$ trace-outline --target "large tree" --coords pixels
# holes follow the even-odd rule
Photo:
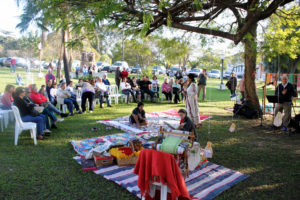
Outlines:
[[[91,0],[84,2],[72,1],[72,9],[77,10],[79,9],[84,10],[90,15],[93,20],[97,20],[110,19],[109,23],[129,31],[134,31],[141,32],[142,35],[147,35],[165,26],[201,34],[205,34],[225,38],[232,41],[236,44],[243,42],[245,54],[244,56],[245,62],[245,90],[247,97],[249,106],[259,110],[259,103],[255,85],[255,79],[257,48],[256,39],[258,22],[271,16],[278,8],[292,1],[293,0],[208,0],[204,1],[196,0],[156,0],[152,1],[148,0],[124,0],[126,1],[110,0],[105,1],[99,0]]]

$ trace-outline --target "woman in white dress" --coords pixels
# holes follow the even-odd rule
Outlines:
[[[188,77],[184,90],[186,95],[186,107],[187,115],[193,122],[196,126],[197,127],[201,126],[199,110],[198,104],[197,87],[195,82],[195,78],[193,74],[189,74]]]

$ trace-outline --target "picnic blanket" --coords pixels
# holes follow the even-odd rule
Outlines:
[[[115,128],[120,129],[126,132],[129,132],[134,133],[141,136],[146,139],[152,138],[157,136],[161,125],[164,128],[168,128],[170,125],[174,127],[178,127],[180,119],[179,115],[177,110],[173,109],[168,110],[160,112],[152,112],[146,113],[146,117],[149,123],[149,125],[145,127],[135,127],[131,124],[129,122],[129,116],[121,117],[116,119],[106,120],[101,120],[97,122],[109,126],[111,126]],[[208,119],[212,117],[208,115],[200,115],[200,120],[203,121]]]
[[[80,140],[72,140],[70,141],[72,145],[74,150],[81,156],[88,158],[86,159],[91,158],[93,150],[94,151],[99,151],[97,152],[105,151],[111,146],[122,145],[126,145],[129,141],[134,139],[138,139],[145,145],[147,142],[140,136],[133,133],[118,133],[120,134],[116,134],[98,137],[91,138]]]
[[[202,199],[207,200],[212,199],[224,191],[235,185],[248,177],[248,175],[239,172],[234,170],[229,169],[219,165],[209,162],[205,168],[199,168],[189,173],[189,178],[185,179],[185,182],[189,193],[193,200],[198,200]],[[113,166],[98,167],[92,171],[96,174],[100,175],[106,179],[112,181],[125,188],[131,193],[141,199],[140,191],[137,185],[138,175],[133,174],[134,166],[126,166],[120,167],[116,165],[111,165]],[[73,158],[81,165],[81,159],[79,155]]]

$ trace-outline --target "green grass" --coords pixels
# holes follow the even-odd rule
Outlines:
[[[38,141],[38,145],[34,146],[28,132],[24,132],[20,137],[18,146],[13,146],[14,136],[13,124],[0,135],[0,199],[125,199],[136,199],[133,195],[117,185],[91,172],[82,171],[80,166],[71,158],[76,155],[69,141],[121,132],[116,129],[108,129],[103,125],[95,123],[97,120],[114,118],[129,115],[134,105],[118,104],[110,108],[100,109],[96,108],[94,113],[69,117],[63,122],[58,124],[59,130],[54,130],[50,139],[43,141]],[[207,101],[199,101],[200,112],[204,114],[211,114],[213,118],[204,122],[199,131],[200,135],[199,141],[202,146],[208,141],[213,142],[214,156],[212,162],[249,174],[249,178],[224,192],[216,198],[220,200],[237,199],[300,199],[300,135],[290,137],[270,130],[266,128],[253,128],[259,124],[259,120],[232,119],[232,114],[224,109],[224,107],[233,107],[233,102],[229,101],[229,91],[220,91],[216,89],[220,80],[208,80]],[[168,104],[164,102],[160,104],[147,103],[145,108],[148,112],[165,110],[173,108],[177,109],[184,108],[184,104]],[[14,78],[9,74],[8,69],[0,69],[0,92],[9,83],[14,83]],[[233,122],[237,124],[237,132],[233,133],[228,132],[229,127]],[[98,132],[91,131],[92,126],[100,128]],[[36,80],[37,84],[44,84],[44,79]],[[260,97],[262,91],[258,90]],[[271,124],[269,119],[266,124]]]

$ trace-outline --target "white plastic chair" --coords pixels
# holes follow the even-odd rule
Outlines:
[[[118,100],[120,96],[121,98],[121,93],[120,95],[118,89],[117,85],[112,85],[109,87],[110,93],[109,97],[111,102],[112,98],[116,99],[115,100],[115,104],[118,104]]]
[[[32,122],[23,122],[20,115],[19,110],[16,106],[12,106],[13,114],[14,112],[15,122],[15,145],[17,145],[19,136],[23,130],[30,130],[31,136],[31,137],[34,141],[34,144],[37,145],[36,132],[37,132],[36,129],[37,126],[36,123]]]
[[[155,196],[155,192],[157,187],[160,187],[160,199],[163,200],[167,200],[167,193],[170,192],[171,192],[169,188],[168,189],[167,185],[165,185],[159,182],[153,182],[150,186],[150,188],[153,187],[155,188],[148,194],[151,196]],[[145,200],[145,198],[143,195],[142,200]]]
[[[67,105],[65,104],[59,104],[58,102],[58,108],[62,113],[66,113],[67,107]]]

